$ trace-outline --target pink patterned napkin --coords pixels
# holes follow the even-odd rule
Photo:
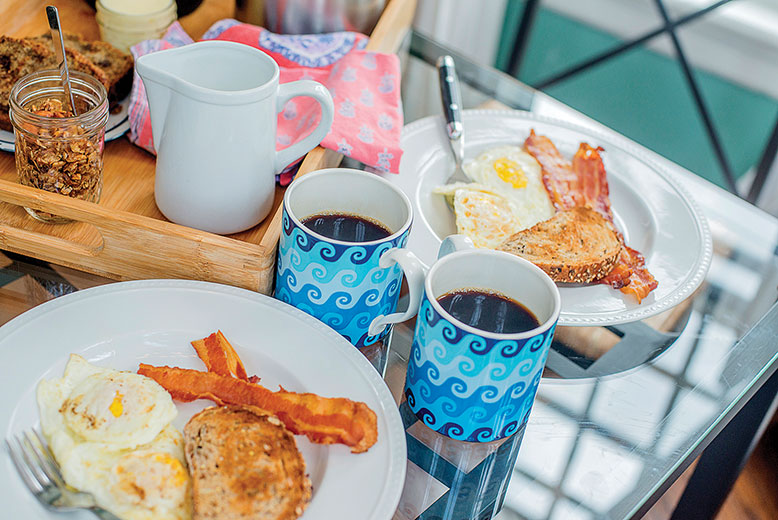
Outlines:
[[[382,171],[397,173],[401,155],[400,140],[403,121],[399,82],[400,78],[399,60],[396,55],[364,51],[368,37],[354,32],[342,32],[317,35],[279,35],[259,27],[227,19],[215,23],[203,36],[203,40],[216,39],[245,43],[264,51],[279,64],[281,83],[304,79],[313,79],[325,85],[333,96],[335,115],[331,130],[321,143],[323,147],[334,150]],[[282,149],[300,140],[314,128],[320,119],[319,105],[310,98],[296,98],[289,101],[278,116],[276,149]],[[144,87],[136,72],[131,93],[129,110],[130,141],[154,154],[150,119]],[[131,48],[134,59],[148,53],[194,43],[176,21],[161,39],[144,41]],[[279,179],[282,185],[290,183],[293,176],[288,169]]]

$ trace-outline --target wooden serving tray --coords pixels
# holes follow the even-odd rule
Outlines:
[[[117,280],[160,278],[181,278],[211,281],[242,287],[268,294],[272,289],[276,252],[281,226],[281,204],[283,189],[277,187],[271,214],[251,230],[227,236],[216,235],[168,222],[156,207],[153,196],[155,157],[122,138],[106,143],[104,159],[104,182],[101,202],[96,204],[24,186],[18,185],[13,154],[0,152],[0,248]],[[19,36],[41,34],[47,31],[44,6],[53,2],[59,8],[63,27],[93,39],[98,33],[93,13],[82,0],[39,1],[16,0],[0,6],[0,34]],[[390,0],[371,37],[366,49],[381,52],[396,52],[410,26],[417,0]],[[224,16],[223,0],[206,0],[201,8],[181,22],[192,35],[199,35],[214,21]],[[342,155],[317,147],[307,155],[297,175],[340,164]],[[67,224],[43,224],[28,216],[23,206],[76,220]],[[199,10],[207,13],[197,18]]]

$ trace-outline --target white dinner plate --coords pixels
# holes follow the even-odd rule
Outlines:
[[[630,297],[605,285],[597,284],[582,286],[560,285],[562,308],[559,324],[569,326],[604,326],[640,320],[664,311],[683,301],[701,284],[712,258],[712,240],[706,221],[693,201],[665,170],[651,160],[644,151],[624,138],[587,129],[562,121],[543,117],[528,112],[493,110],[465,110],[463,114],[466,162],[487,149],[504,144],[522,145],[531,129],[550,138],[565,157],[572,158],[581,141],[604,148],[603,158],[607,174],[615,223],[624,235],[627,245],[639,251],[645,256],[648,269],[658,281],[658,287],[639,304]],[[444,183],[453,170],[454,164],[441,117],[431,116],[407,125],[403,130],[402,141],[403,154],[399,174],[380,174],[386,179],[400,187],[412,200],[415,218],[407,247],[429,265],[435,261],[442,238],[456,232],[454,214],[441,196],[431,192],[435,187]]]
[[[70,353],[78,353],[97,365],[135,372],[140,362],[205,370],[189,342],[220,329],[236,349],[250,374],[260,375],[263,385],[274,390],[280,385],[289,390],[362,401],[377,413],[378,441],[366,453],[352,454],[346,445],[314,445],[303,436],[295,436],[313,485],[313,497],[303,517],[307,520],[324,519],[391,519],[403,489],[407,458],[405,435],[398,408],[383,380],[365,357],[337,333],[307,314],[277,300],[250,291],[206,282],[158,280],[109,284],[60,297],[28,311],[0,328],[0,354],[3,358],[0,381],[0,429],[5,437],[40,424],[35,396],[38,380],[61,377]],[[6,449],[2,449],[0,468],[0,500],[4,518],[57,519],[61,516],[44,510],[24,486],[14,468]],[[179,414],[173,424],[181,430],[191,415],[213,402],[201,400],[185,404],[178,403]],[[67,518],[90,520],[94,516],[84,513]]]
[[[129,95],[118,103],[115,110],[110,113],[106,124],[105,137],[105,141],[110,141],[123,135],[129,128],[128,110],[129,100]],[[14,152],[14,134],[12,131],[0,130],[0,151]]]

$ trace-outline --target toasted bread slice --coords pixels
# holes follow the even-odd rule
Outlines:
[[[576,207],[569,210],[557,212],[552,218],[513,235],[501,245],[499,249],[527,259],[542,269],[556,282],[583,283],[593,282],[607,275],[615,265],[622,248],[622,244],[611,224],[597,212],[587,207]]]
[[[185,452],[193,482],[194,520],[212,519],[227,520],[255,519],[260,520],[289,520],[299,518],[311,497],[311,485],[305,471],[305,464],[292,435],[276,417],[263,414],[255,408],[246,406],[210,407],[193,416],[184,428]]]

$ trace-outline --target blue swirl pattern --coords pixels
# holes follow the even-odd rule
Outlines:
[[[463,331],[438,313],[424,294],[420,308],[406,376],[405,393],[409,407],[424,424],[436,431],[457,440],[476,442],[489,442],[512,435],[527,422],[552,340],[556,323],[543,333],[523,340],[498,340],[486,338]]]
[[[283,207],[283,229],[280,237],[277,263],[275,297],[308,313],[330,326],[359,348],[369,345],[386,337],[391,329],[389,325],[380,333],[371,337],[367,332],[370,324],[375,317],[395,312],[402,281],[402,270],[397,263],[386,269],[379,267],[380,256],[391,248],[404,246],[407,241],[409,230],[391,240],[369,245],[346,245],[333,243],[317,238],[292,220]]]

